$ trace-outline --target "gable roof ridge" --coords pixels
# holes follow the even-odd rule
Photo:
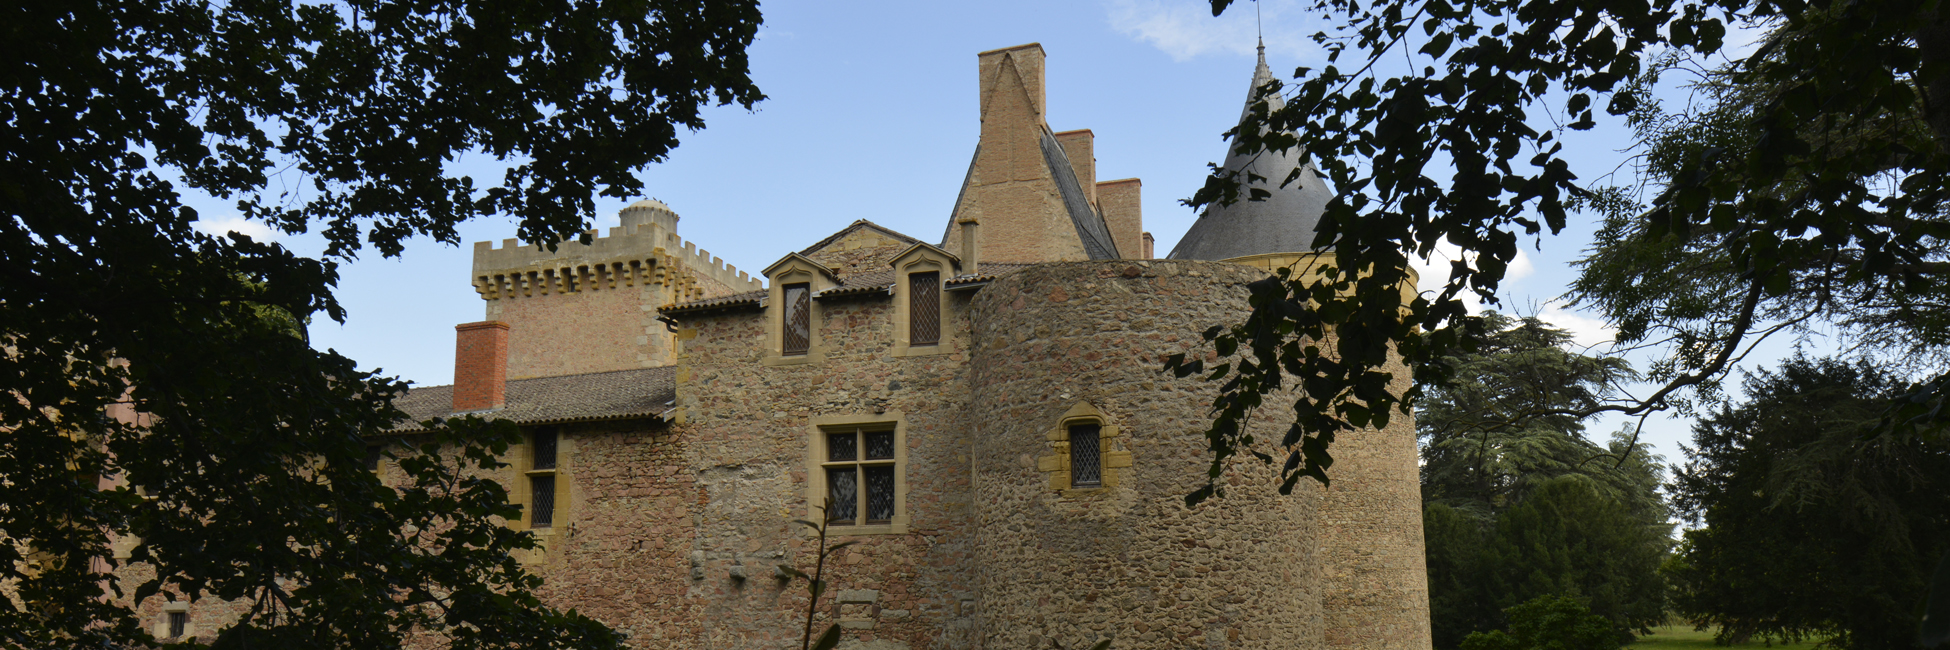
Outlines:
[[[858,219],[841,230],[798,252],[801,255],[809,255],[828,245],[832,244],[847,235],[864,228],[871,228],[908,244],[921,243],[920,240],[864,219]]]

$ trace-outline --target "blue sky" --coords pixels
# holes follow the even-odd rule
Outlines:
[[[1055,130],[1093,129],[1100,181],[1137,176],[1144,181],[1144,221],[1163,257],[1196,217],[1178,202],[1202,184],[1207,163],[1224,157],[1223,133],[1238,117],[1253,69],[1254,7],[1248,2],[1215,20],[1200,0],[1086,0],[1068,2],[777,2],[764,7],[766,24],[751,51],[754,79],[770,98],[751,113],[733,106],[711,110],[706,130],[688,134],[667,161],[642,171],[648,195],[665,201],[681,215],[680,234],[739,268],[752,272],[860,218],[933,242],[940,236],[977,140],[977,52],[1038,41],[1047,53],[1048,121]],[[314,344],[421,384],[448,384],[452,378],[453,325],[482,319],[484,305],[467,283],[472,246],[454,247],[424,239],[412,241],[401,259],[382,259],[375,253],[343,268],[338,294],[350,312],[345,325],[323,320],[311,326]],[[1591,344],[1608,337],[1598,320],[1551,304],[1572,274],[1568,266],[1589,243],[1592,225],[1584,219],[1527,252],[1504,289],[1506,311],[1541,314]],[[1268,0],[1260,7],[1271,65],[1278,75],[1325,60],[1307,36],[1321,29],[1296,1]],[[1614,126],[1571,138],[1575,170],[1587,179],[1612,171],[1621,161],[1622,131]],[[1647,433],[1669,459],[1677,459],[1686,423],[1658,417]],[[210,230],[237,229],[263,236],[263,227],[235,221],[234,212],[211,200],[198,205]],[[470,222],[460,230],[466,242],[511,238],[514,224],[498,219]],[[323,250],[316,236],[286,236],[279,241],[306,255]],[[625,200],[600,201],[597,226],[612,227]],[[462,163],[478,179],[499,180],[499,168],[485,160]],[[1618,420],[1595,423],[1596,435],[1618,428]]]

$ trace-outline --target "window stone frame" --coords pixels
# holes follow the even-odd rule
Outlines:
[[[1047,476],[1048,489],[1066,497],[1082,497],[1105,493],[1122,485],[1125,475],[1132,466],[1132,455],[1124,443],[1122,429],[1113,423],[1107,415],[1086,401],[1078,401],[1069,408],[1046,434],[1050,454],[1037,458],[1037,470]],[[1086,487],[1072,487],[1069,427],[1079,424],[1095,424],[1099,426],[1099,456],[1102,463],[1100,485]]]
[[[507,463],[514,479],[509,484],[509,502],[522,508],[522,517],[504,522],[511,530],[528,531],[535,536],[539,548],[527,551],[516,551],[516,557],[523,565],[545,564],[556,541],[568,536],[576,494],[573,478],[574,440],[569,425],[522,425],[522,442],[511,448]],[[551,526],[547,528],[532,527],[532,476],[551,475],[555,477]],[[553,428],[556,434],[556,460],[554,469],[534,469],[534,434],[542,428]]]
[[[961,266],[959,258],[937,247],[923,243],[917,243],[890,260],[889,264],[894,270],[894,321],[892,325],[893,346],[892,357],[930,356],[955,352],[961,342],[958,329],[952,325],[950,296],[946,286],[948,280],[955,276]],[[940,331],[937,343],[930,345],[911,345],[910,287],[909,278],[912,273],[938,272],[941,285],[936,293],[939,300]]]
[[[894,433],[895,512],[889,523],[860,525],[836,525],[828,529],[828,536],[844,536],[904,534],[909,531],[910,513],[908,508],[909,464],[907,421],[902,411],[891,411],[874,414],[847,414],[816,416],[810,418],[805,430],[805,499],[801,509],[807,520],[814,520],[814,506],[824,502],[828,488],[824,468],[827,456],[827,434],[862,429],[891,429]],[[817,536],[811,529],[805,529],[807,536]]]
[[[821,293],[839,284],[832,270],[798,253],[791,253],[764,270],[763,274],[767,279],[767,295],[764,312],[766,326],[765,347],[760,363],[768,367],[823,363],[827,348],[820,335],[823,321],[819,298]],[[810,292],[809,331],[808,349],[804,354],[784,355],[784,315],[785,309],[783,293],[785,285],[806,283]]]

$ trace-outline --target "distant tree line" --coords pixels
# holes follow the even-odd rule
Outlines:
[[[1867,362],[1795,357],[1746,376],[1743,401],[1730,402],[1697,421],[1686,457],[1666,484],[1661,459],[1623,430],[1603,446],[1589,441],[1580,419],[1560,414],[1605,397],[1613,385],[1636,375],[1620,361],[1578,354],[1566,333],[1535,319],[1482,314],[1483,346],[1448,357],[1457,381],[1431,392],[1420,413],[1425,529],[1435,647],[1447,650],[1520,650],[1549,644],[1582,650],[1615,647],[1671,619],[1715,632],[1718,643],[1822,641],[1849,650],[1913,649],[1932,570],[1950,551],[1950,450],[1938,440],[1876,427],[1894,399],[1916,387]],[[1671,520],[1677,515],[1690,525],[1675,545]]]

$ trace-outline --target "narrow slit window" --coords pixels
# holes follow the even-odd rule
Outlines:
[[[811,332],[810,317],[810,285],[803,283],[786,285],[783,289],[783,300],[784,306],[782,336],[783,343],[782,354],[789,356],[806,354],[809,348]]]
[[[551,528],[553,520],[555,496],[556,478],[553,474],[530,476],[531,486],[531,504],[533,512],[531,528]]]
[[[1099,487],[1102,483],[1102,465],[1100,449],[1100,436],[1101,424],[1074,424],[1068,427],[1071,479],[1071,485],[1075,487]]]
[[[910,345],[935,345],[939,343],[941,328],[941,314],[939,292],[939,272],[934,272],[909,274],[910,287],[908,308],[910,319]]]
[[[174,639],[181,638],[186,634],[188,618],[187,612],[170,612],[168,615],[169,638]]]
[[[369,471],[376,471],[380,469],[383,447],[376,445],[366,447],[366,455],[364,460],[365,468]]]
[[[556,429],[547,427],[536,430],[532,437],[532,454],[533,458],[532,469],[539,470],[555,469],[557,464],[557,449],[558,435]]]

